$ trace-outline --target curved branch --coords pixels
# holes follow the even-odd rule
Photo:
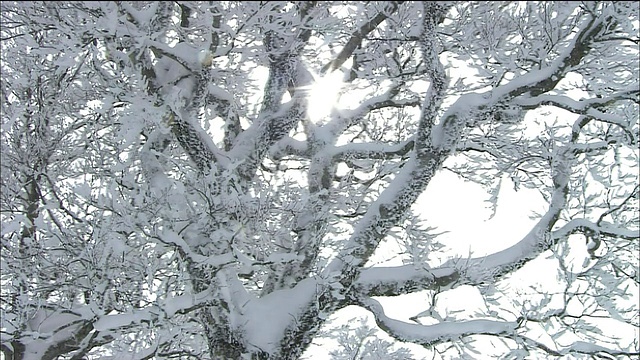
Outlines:
[[[635,230],[620,228],[611,223],[601,222],[598,224],[592,222],[586,219],[581,218],[579,219],[573,219],[559,229],[552,232],[552,239],[556,240],[564,238],[569,235],[580,232],[581,233],[597,233],[603,235],[630,240],[632,240],[640,238],[640,233]]]
[[[555,189],[552,194],[549,207],[547,211],[529,233],[522,238],[519,242],[506,249],[490,255],[461,261],[457,260],[451,260],[444,265],[451,262],[453,266],[466,267],[465,278],[472,283],[481,283],[489,279],[496,278],[515,271],[553,245],[555,240],[550,235],[552,229],[564,209],[569,192],[570,170],[570,162],[576,157],[570,150],[568,146],[558,152],[555,166],[552,176]]]
[[[382,306],[377,300],[370,298],[361,298],[359,304],[368,310],[374,315],[377,325],[388,334],[399,341],[412,342],[425,346],[430,346],[443,342],[456,340],[464,336],[475,335],[493,335],[504,336],[511,335],[519,327],[519,322],[511,322],[479,319],[475,320],[448,322],[444,322],[432,325],[423,325],[410,323],[390,318],[385,314]]]
[[[462,96],[446,111],[438,125],[433,127],[431,134],[433,145],[444,150],[453,146],[457,146],[456,142],[458,137],[459,129],[465,125],[458,122],[468,114],[489,109],[497,104],[525,95],[537,97],[553,89],[561,81],[571,68],[579,64],[591,49],[592,43],[611,17],[592,17],[574,38],[561,55],[548,66],[538,70],[531,71],[505,84],[483,93],[469,93]]]
[[[514,103],[527,110],[534,109],[542,105],[552,105],[562,109],[570,111],[577,114],[588,115],[597,117],[603,113],[595,109],[610,105],[618,101],[625,100],[636,100],[640,92],[639,90],[633,89],[619,92],[605,98],[593,98],[589,99],[575,100],[567,96],[543,94],[535,97],[519,97],[514,99]],[[597,111],[591,112],[589,112],[595,110]]]
[[[151,40],[147,40],[149,47],[153,52],[156,57],[162,57],[159,55],[165,56],[176,62],[186,69],[191,72],[198,68],[198,63],[195,61],[189,61],[183,58],[181,54],[177,52],[175,48],[172,48],[167,45],[157,41]],[[196,53],[195,48],[192,52]],[[180,43],[183,45],[186,43]]]
[[[500,87],[507,91],[509,97],[515,97],[522,94],[529,93],[534,96],[538,96],[551,90],[560,82],[571,68],[579,64],[582,60],[589,52],[593,43],[606,24],[610,22],[612,18],[611,16],[605,16],[598,17],[591,15],[592,17],[582,29],[575,36],[562,54],[548,67],[535,71],[530,72],[517,81],[512,81]]]

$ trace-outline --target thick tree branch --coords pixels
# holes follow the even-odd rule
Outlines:
[[[60,341],[49,347],[42,357],[43,360],[51,360],[56,359],[60,356],[76,350],[80,349],[83,341],[90,333],[93,329],[93,324],[88,321],[81,321],[76,324],[71,325],[73,326],[77,326],[71,334],[64,340]]]
[[[519,77],[517,81],[512,81],[484,93],[471,93],[461,96],[446,112],[437,126],[433,126],[432,122],[427,121],[423,127],[430,130],[431,140],[434,147],[444,151],[457,147],[460,130],[466,125],[462,122],[471,114],[479,114],[495,105],[526,94],[537,97],[551,90],[561,81],[571,68],[579,64],[590,50],[592,44],[611,17],[597,17],[593,16],[586,23],[565,49],[563,53],[548,66],[541,69],[532,71]]]
[[[459,279],[459,274],[455,268],[445,268],[423,269],[417,268],[413,265],[405,265],[396,267],[373,267],[362,270],[354,286],[356,293],[362,296],[395,296],[423,290],[434,290],[446,288]]]
[[[307,141],[302,141],[294,139],[290,137],[285,137],[282,139],[270,149],[269,153],[272,158],[276,159],[280,159],[285,156],[289,156],[291,155],[303,158],[310,158],[311,156],[309,145]]]
[[[264,37],[264,45],[268,55],[269,61],[269,74],[266,82],[262,104],[258,121],[268,115],[276,112],[282,101],[284,94],[290,89],[293,82],[294,87],[304,87],[310,85],[309,79],[302,79],[296,74],[298,66],[301,66],[299,59],[300,52],[309,40],[312,32],[305,25],[314,18],[308,13],[315,5],[315,1],[303,1],[298,7],[299,16],[301,25],[296,35],[292,37],[286,38],[277,34],[271,30],[266,31]],[[270,21],[276,21],[269,15]]]
[[[382,306],[376,299],[364,297],[360,299],[359,304],[368,310],[374,315],[377,325],[388,334],[394,338],[400,341],[417,343],[424,346],[429,346],[448,341],[453,341],[465,336],[474,335],[486,335],[507,336],[513,334],[519,326],[519,322],[511,322],[491,320],[473,320],[449,322],[444,322],[432,325],[421,325],[397,320],[387,317]]]
[[[298,234],[292,251],[302,260],[284,265],[275,288],[290,287],[308,276],[316,262],[321,246],[323,238],[327,230],[327,221],[329,217],[329,196],[335,174],[334,161],[329,157],[322,154],[324,147],[333,146],[330,144],[319,144],[312,141],[313,147],[321,147],[315,150],[319,153],[312,157],[308,172],[309,196],[304,207],[293,219],[294,226],[292,230]],[[264,291],[270,290],[266,285]]]
[[[234,145],[228,154],[231,159],[241,161],[243,161],[237,169],[238,174],[246,181],[252,179],[258,166],[273,145],[285,137],[305,116],[307,103],[302,94],[296,94],[291,101],[280,108],[277,113],[267,116],[263,121],[258,124],[254,123],[251,127],[243,132],[238,136]]]
[[[178,116],[171,112],[169,120],[172,132],[180,144],[201,172],[206,173],[211,170],[218,161],[216,154],[211,148],[213,145],[207,135],[202,132],[197,130],[189,121]]]
[[[158,305],[153,305],[133,311],[132,313],[112,314],[106,314],[98,317],[93,324],[93,328],[100,332],[112,331],[116,329],[133,326],[137,323],[153,323],[160,319],[174,316],[176,314],[185,314],[199,309],[213,301],[212,295],[212,291],[208,289],[194,294],[187,294],[168,298],[159,301]]]
[[[460,261],[458,266],[462,266],[466,268],[464,277],[472,283],[480,283],[491,280],[512,272],[520,268],[525,264],[553,246],[558,239],[551,236],[552,230],[565,207],[570,190],[570,179],[572,172],[571,168],[577,156],[572,147],[578,139],[579,131],[589,122],[580,117],[573,126],[571,139],[568,144],[558,149],[551,160],[553,164],[551,175],[554,189],[549,202],[549,207],[547,211],[527,235],[514,245],[497,253],[482,257]]]
[[[599,111],[589,112],[597,109],[608,106],[623,100],[637,101],[640,91],[631,88],[630,90],[622,91],[612,94],[606,97],[598,97],[589,99],[575,100],[567,96],[559,95],[554,95],[544,94],[533,97],[517,97],[513,102],[518,105],[527,110],[534,109],[542,105],[552,105],[572,112],[577,114],[588,115],[595,117],[603,113]]]
[[[410,153],[414,146],[413,138],[401,143],[397,144],[371,143],[353,143],[340,146],[334,148],[330,151],[333,155],[334,161],[341,161],[357,159],[390,159],[402,157]]]
[[[496,253],[482,257],[459,261],[457,266],[466,268],[464,277],[472,283],[478,284],[487,281],[493,281],[493,279],[515,271],[544,251],[550,248],[554,243],[549,237],[549,233],[559,217],[561,212],[564,208],[568,194],[568,175],[570,170],[565,162],[557,169],[554,177],[555,189],[551,197],[549,209],[527,235],[511,247]]]
[[[593,43],[601,32],[612,19],[612,16],[592,16],[576,35],[561,55],[549,66],[540,70],[534,71],[520,78],[525,81],[510,82],[502,86],[508,92],[508,97],[514,97],[528,92],[533,96],[538,96],[553,89],[564,77],[571,68],[578,65],[589,52]],[[530,78],[535,81],[527,82],[527,78]]]
[[[448,80],[444,67],[439,58],[440,51],[437,35],[437,26],[443,19],[452,4],[444,3],[430,2],[424,3],[422,29],[420,37],[420,46],[426,67],[426,72],[430,83],[423,102],[416,137],[415,148],[418,159],[428,160],[433,152],[443,155],[452,151],[454,147],[440,146],[443,141],[442,136],[435,136],[433,131],[438,117],[438,111],[443,101]],[[440,120],[439,128],[443,129],[453,139],[458,139],[461,130],[457,124],[447,124],[447,117]]]
[[[238,136],[230,152],[231,159],[246,159],[239,167],[237,171],[246,182],[252,178],[259,164],[272,146],[289,133],[306,115],[307,104],[303,93],[295,93],[294,89],[311,85],[312,78],[304,68],[299,58],[300,52],[309,40],[311,32],[306,30],[305,24],[312,19],[310,12],[315,4],[314,0],[302,3],[299,7],[299,14],[302,29],[290,41],[284,49],[283,39],[278,37],[270,31],[265,32],[265,47],[269,54],[269,74],[265,87],[262,106],[257,120],[245,131]],[[284,94],[291,89],[292,98],[287,104],[281,105]]]
[[[83,316],[76,311],[66,310],[52,310],[48,308],[39,308],[33,314],[29,322],[28,329],[33,331],[30,335],[24,334],[21,336],[30,338],[24,349],[25,354],[40,353],[41,359],[46,359],[51,360],[75,350],[80,349],[82,343],[93,329],[93,319],[90,318],[90,310],[85,311],[87,316]]]
[[[436,115],[435,109],[443,95],[445,83],[445,74],[437,69],[442,67],[435,49],[428,48],[428,44],[435,46],[435,27],[438,21],[447,9],[437,4],[425,3],[425,16],[423,20],[423,30],[421,36],[425,38],[423,46],[424,55],[434,70],[430,73],[431,83],[426,102],[423,106],[423,113],[415,147],[419,151],[414,153],[390,184],[370,206],[365,215],[361,218],[352,235],[341,250],[336,258],[328,265],[323,273],[329,276],[336,273],[342,276],[340,281],[345,289],[349,289],[357,278],[361,269],[371,256],[391,227],[397,224],[427,185],[431,180],[445,159],[445,154],[432,152],[430,147],[416,144],[426,139],[420,137],[421,130],[424,134],[426,124],[432,122]]]
[[[170,59],[176,62],[186,69],[190,71],[196,71],[203,66],[197,60],[197,49],[193,48],[190,54],[192,56],[188,58],[184,58],[186,54],[184,52],[186,44],[182,43],[179,52],[174,46],[173,48],[163,43],[157,41],[149,40],[148,41],[149,48],[153,51],[155,56],[159,58],[160,57],[165,56]]]
[[[337,273],[343,274],[341,281],[346,288],[350,288],[360,269],[368,260],[391,227],[397,224],[435,174],[444,159],[435,155],[426,163],[419,162],[413,155],[387,188],[382,192],[377,200],[370,205],[365,215],[361,218],[352,235],[339,254],[324,271],[328,274]]]

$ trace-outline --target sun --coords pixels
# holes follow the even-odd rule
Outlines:
[[[340,91],[343,85],[342,79],[343,75],[341,71],[335,71],[323,76],[314,76],[315,79],[309,90],[309,98],[308,115],[310,120],[315,123],[322,122],[326,117],[330,115],[332,110],[336,107],[339,99]]]

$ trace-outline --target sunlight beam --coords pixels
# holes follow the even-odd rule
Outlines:
[[[318,75],[314,75],[314,84],[312,84],[309,93],[309,100],[308,115],[310,120],[314,123],[318,123],[331,114],[331,112],[336,106],[338,102],[343,84],[343,78],[344,74],[341,70],[337,70],[322,76]]]

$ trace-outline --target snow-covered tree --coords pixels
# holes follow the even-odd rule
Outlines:
[[[0,339],[3,359],[107,359],[111,358],[276,359],[315,358],[310,349],[324,340],[333,342],[327,353],[337,358],[420,358],[416,349],[443,358],[475,357],[489,350],[504,358],[638,356],[639,222],[638,212],[639,8],[634,2],[249,2],[1,2],[1,309]],[[484,187],[491,209],[498,210],[501,185],[538,193],[547,205],[525,235],[491,254],[459,254],[443,244],[443,232],[422,213],[443,205],[427,199],[414,206],[434,178],[448,172]],[[389,298],[420,293],[427,300],[414,303],[416,316],[404,320],[390,316]],[[376,321],[336,325],[342,311],[356,307]],[[385,257],[402,260],[394,266],[377,261]],[[492,240],[478,237],[479,249]],[[534,280],[522,274],[539,271]]]

